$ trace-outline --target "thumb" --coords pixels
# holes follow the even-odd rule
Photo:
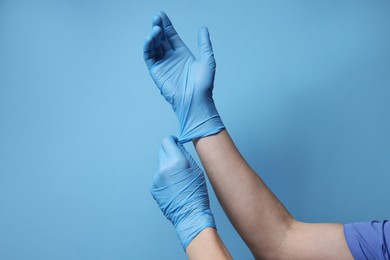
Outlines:
[[[182,153],[185,157],[187,161],[189,166],[187,167],[193,167],[191,168],[197,167],[198,167],[198,166],[191,154],[188,152],[182,144],[178,143],[179,144],[178,146]]]
[[[209,32],[207,27],[203,26],[199,29],[198,36],[198,47],[200,54],[201,59],[204,59],[210,61],[214,61],[214,57],[213,53],[212,44],[211,44]]]
[[[181,144],[178,144],[178,138],[173,136],[168,136],[162,140],[161,148],[160,149],[158,158],[159,168],[159,173],[166,175],[166,174],[170,175],[190,167],[189,163],[186,158],[182,151]]]

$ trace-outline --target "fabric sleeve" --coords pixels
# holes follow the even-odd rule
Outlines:
[[[390,255],[389,251],[388,246],[390,242],[390,223],[386,220],[381,222],[379,221],[364,222],[360,223],[344,224],[344,231],[347,243],[351,252],[353,256],[356,260],[365,259],[379,259],[390,260]]]

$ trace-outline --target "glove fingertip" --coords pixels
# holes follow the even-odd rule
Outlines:
[[[152,29],[156,34],[161,32],[162,30],[162,28],[160,26],[156,25],[157,26],[153,26]]]

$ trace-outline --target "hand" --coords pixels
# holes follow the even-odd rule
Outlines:
[[[147,38],[144,44],[144,59],[151,76],[163,96],[172,106],[179,120],[180,129],[179,142],[184,143],[193,139],[218,133],[225,128],[215,107],[212,95],[216,66],[208,29],[205,27],[200,28],[198,36],[198,46],[200,54],[200,59],[196,59],[178,35],[165,12],[161,12],[153,18],[151,34]]]
[[[182,145],[178,143],[175,137],[170,136],[163,140],[159,153],[159,166],[158,170],[155,174],[153,183],[150,192],[165,216],[169,219],[176,229],[177,234],[185,251],[191,241],[204,229],[208,227],[216,228],[214,221],[213,215],[209,207],[209,201],[205,177],[203,172]]]

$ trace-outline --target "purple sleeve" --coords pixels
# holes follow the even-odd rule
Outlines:
[[[359,223],[345,224],[344,229],[346,240],[350,250],[354,258],[358,260],[363,259],[381,259],[390,260],[390,254],[388,246],[390,242],[390,223],[386,220],[382,222],[375,221]]]

